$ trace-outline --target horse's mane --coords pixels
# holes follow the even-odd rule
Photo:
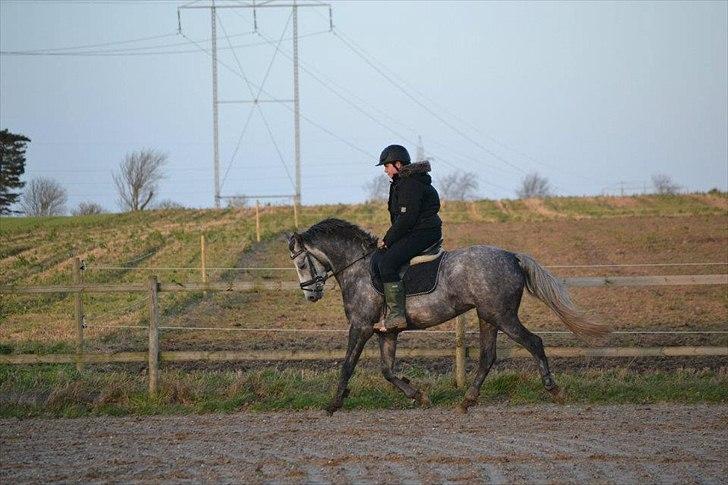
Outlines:
[[[358,226],[347,221],[335,218],[328,218],[317,223],[301,234],[304,241],[313,242],[313,240],[321,237],[330,238],[336,238],[342,240],[358,242],[364,247],[370,247],[376,243],[377,238],[368,232]]]

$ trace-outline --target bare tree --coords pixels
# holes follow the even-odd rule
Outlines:
[[[672,179],[673,178],[666,174],[654,174],[652,178],[653,185],[657,194],[666,195],[673,195],[678,193],[680,186],[674,183]]]
[[[518,198],[541,198],[551,196],[551,187],[548,179],[535,172],[527,175],[522,180],[520,188],[516,191]]]
[[[56,180],[40,177],[31,181],[22,195],[20,203],[21,209],[26,215],[33,216],[43,216],[60,215],[65,212],[65,206],[67,199],[66,191]]]
[[[169,199],[165,199],[154,205],[154,210],[165,210],[184,209],[185,207],[181,204],[173,200]]]
[[[247,207],[251,199],[243,195],[239,195],[241,196],[236,196],[228,198],[227,205],[228,208],[243,208]]]
[[[445,200],[464,200],[473,199],[478,186],[477,177],[473,172],[453,172],[439,179],[438,184],[441,197]]]
[[[389,178],[385,175],[377,175],[363,186],[368,195],[368,201],[373,202],[379,202],[388,200],[390,183]]]
[[[156,194],[158,182],[164,177],[162,170],[167,161],[167,155],[152,149],[143,149],[126,155],[124,159],[119,166],[119,173],[114,173],[113,178],[119,197],[119,203],[122,209],[132,211],[139,211],[144,210]]]
[[[100,204],[93,202],[80,202],[77,208],[72,211],[72,215],[77,216],[87,215],[100,214],[105,212],[104,208]]]

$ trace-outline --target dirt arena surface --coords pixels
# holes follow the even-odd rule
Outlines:
[[[573,482],[629,483],[726,483],[728,475],[728,405],[515,406],[481,404],[464,417],[447,408],[340,412],[329,418],[318,411],[146,417],[0,420],[0,479],[1,483],[89,481],[159,481],[173,483],[183,481],[307,483]]]

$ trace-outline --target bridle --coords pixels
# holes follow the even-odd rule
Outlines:
[[[370,251],[355,259],[336,271],[331,270],[331,272],[327,271],[322,275],[314,272],[314,266],[312,260],[316,260],[325,270],[325,265],[316,258],[310,254],[303,244],[301,244],[302,248],[290,256],[291,260],[295,260],[299,256],[304,253],[311,277],[310,279],[300,283],[301,289],[311,291],[322,292],[327,279],[331,277],[339,274],[357,262],[365,258],[376,251],[376,247]],[[314,286],[314,290],[311,290],[310,286]]]

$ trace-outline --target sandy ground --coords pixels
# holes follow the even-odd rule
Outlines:
[[[62,419],[0,420],[0,479],[3,483],[61,481],[267,482],[348,483],[533,482],[666,483],[726,483],[728,475],[728,405],[521,406],[475,406],[466,417],[447,409],[340,412],[329,418],[321,412],[243,413],[220,415]]]

